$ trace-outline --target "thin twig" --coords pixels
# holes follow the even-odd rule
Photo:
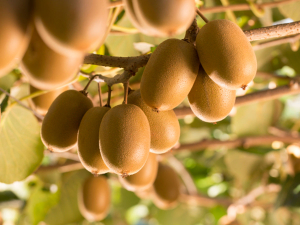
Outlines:
[[[41,120],[45,119],[44,118],[44,116],[42,116],[42,115],[38,113],[34,110],[27,106],[18,99],[13,96],[8,92],[1,88],[0,87],[0,91],[4,93],[8,96],[14,100],[21,106],[32,112],[33,112],[34,115]]]
[[[208,23],[209,21],[201,12],[198,8],[196,8],[196,12],[202,19],[205,23]]]
[[[275,46],[287,43],[293,43],[299,40],[300,40],[300,34],[299,34],[289,37],[282,38],[266,42],[260,43],[256,45],[253,46],[253,50],[255,51],[260,50],[266,48]]]
[[[100,107],[104,106],[103,105],[102,97],[101,90],[101,86],[99,82],[98,83],[98,88],[99,102]]]
[[[222,205],[226,207],[228,207],[231,203],[232,205],[232,200],[228,198],[211,198],[206,196],[200,195],[191,195],[181,194],[180,199],[180,201],[191,205],[194,205],[206,207],[214,207],[218,205]]]
[[[117,0],[119,1],[110,2],[109,7],[109,8],[113,8],[121,6],[125,5],[123,4],[125,3],[121,0]]]

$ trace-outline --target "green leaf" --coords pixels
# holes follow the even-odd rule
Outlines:
[[[12,72],[8,74],[7,75],[0,78],[0,87],[5,90],[7,90],[11,88],[13,84],[17,79],[13,72]],[[2,93],[0,90],[0,94]]]
[[[49,211],[45,218],[45,223],[48,225],[63,225],[77,222],[83,220],[83,216],[81,215],[78,207],[77,198],[79,188],[82,183],[90,174],[85,170],[81,170],[79,171],[63,174],[62,182],[61,196],[57,205]]]
[[[0,182],[7,183],[11,183],[15,181],[21,181],[31,174],[40,164],[43,158],[43,153],[44,147],[40,138],[40,126],[37,120],[31,112],[19,106],[14,106],[6,111],[3,115],[0,125]]]
[[[7,95],[6,94],[0,105],[0,113],[3,113],[8,105],[9,96]],[[10,93],[10,90],[7,91]]]
[[[295,21],[296,21],[300,20],[299,7],[300,9],[300,2],[292,2],[294,3],[285,4],[278,6],[278,8],[282,14],[286,17],[293,19]]]
[[[272,124],[274,109],[274,101],[265,101],[263,102],[255,103],[243,106],[237,108],[237,112],[232,118],[231,128],[233,133],[239,136],[256,135],[263,135],[268,133],[268,127]]]

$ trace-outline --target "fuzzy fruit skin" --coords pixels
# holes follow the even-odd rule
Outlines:
[[[257,62],[255,54],[249,41],[239,26],[228,20],[214,20],[209,22],[201,28],[197,36],[196,42],[196,46],[201,64],[206,72],[214,82],[215,82],[219,85],[228,89],[235,90],[242,87],[246,87],[247,84],[252,81],[256,74],[257,70]]]
[[[45,94],[40,95],[31,99],[35,107],[35,110],[41,114],[44,115],[47,113],[50,107],[53,102],[60,94],[69,89],[68,86],[65,86],[65,87],[54,90],[49,92]],[[30,94],[40,91],[42,91],[30,85]]]
[[[178,177],[176,173],[170,166],[159,163],[159,165],[156,179],[153,185],[154,189],[154,191],[153,200],[157,207],[164,209],[169,209],[175,207],[180,194],[180,182]]]
[[[29,79],[30,84],[35,87],[39,89],[47,90],[51,90],[59,87],[69,82],[74,79],[79,69],[79,67],[83,62],[83,55],[79,56],[78,55],[69,57],[58,53],[49,48],[43,41],[35,30],[34,32],[27,50],[22,60],[20,67],[22,71]]]
[[[87,220],[92,221],[98,221],[104,219],[107,215],[110,207],[111,193],[109,185],[106,178],[103,175],[98,177],[91,177],[86,180],[81,188],[78,193],[78,203],[79,209],[81,213]]]
[[[72,55],[85,53],[93,50],[101,45],[105,38],[108,15],[108,7],[109,2],[106,0],[91,0],[87,1],[77,0],[35,0],[35,24],[38,31],[45,43],[52,48],[62,54]]]
[[[170,110],[157,113],[157,112],[153,111],[151,107],[146,104],[141,97],[140,90],[136,90],[128,96],[128,103],[133,104],[141,108],[147,117],[149,122],[150,127],[151,137],[150,152],[157,154],[161,154],[166,152],[170,150],[178,142],[180,135],[180,126],[178,120],[174,111]]]
[[[0,47],[1,51],[0,58],[0,77],[4,75],[14,68],[18,62],[22,59],[28,45],[32,31],[32,24],[30,23],[31,17],[31,11],[30,7],[31,5],[29,0],[0,0],[0,29],[1,33],[0,38]]]
[[[151,56],[145,68],[141,81],[141,95],[146,104],[159,111],[165,111],[173,109],[183,101],[190,91],[196,79],[199,67],[199,61],[196,50],[193,45],[184,41],[176,39],[168,39],[160,44]]]
[[[69,150],[77,144],[77,135],[80,123],[84,115],[89,109],[93,107],[92,101],[83,94],[75,90],[68,90],[59,95],[52,104],[49,109],[43,121],[41,131],[41,138],[44,144],[50,151],[59,152],[63,152]]]
[[[151,1],[145,0],[132,0],[132,1],[137,18],[142,27],[147,30],[152,30],[155,36],[172,36],[184,32],[191,24],[195,16],[195,2],[192,0],[155,0]]]
[[[143,111],[137,106],[130,104],[123,104],[115,107],[108,111],[103,118],[100,127],[100,139],[99,137],[101,155],[105,163],[110,170],[115,173],[123,176],[135,174],[143,167],[147,160],[149,154],[150,144],[150,129],[148,120]]]
[[[200,119],[206,122],[216,122],[221,120],[225,118],[230,112],[234,106],[236,97],[236,91],[234,90],[227,89],[218,85],[212,80],[211,80],[202,67],[200,67],[198,75],[193,87],[188,96],[189,103],[192,110],[195,115]]]
[[[158,166],[158,162],[156,156],[156,154],[150,153],[147,160],[145,164],[140,171],[135,174],[128,176],[124,178],[119,177],[119,179],[121,183],[127,190],[132,191],[142,191],[148,189],[154,182],[157,174]]]
[[[105,164],[103,160],[100,152],[99,143],[99,130],[101,122],[105,114],[109,111],[110,107],[93,107],[86,112],[80,124],[78,135],[78,152],[79,158],[84,167],[89,171],[94,174],[103,174],[109,172],[108,168]]]

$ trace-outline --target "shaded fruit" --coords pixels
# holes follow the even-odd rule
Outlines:
[[[130,175],[138,172],[143,167],[147,160],[149,154],[150,144],[150,130],[149,123],[146,116],[140,108],[131,104],[122,104],[124,105],[119,105],[113,108],[106,113],[103,118],[100,127],[100,149],[102,157],[105,163],[112,172],[124,176]]]
[[[164,209],[168,209],[174,207],[177,203],[180,193],[180,183],[176,173],[172,168],[166,165],[159,163],[159,165],[156,179],[153,186],[154,188],[154,192],[155,192],[153,200],[157,207]]]
[[[180,136],[180,126],[178,120],[174,111],[173,110],[163,111],[158,113],[152,110],[152,108],[147,105],[143,100],[141,96],[140,90],[136,90],[128,96],[128,103],[133,104],[141,108],[147,117],[149,122],[151,135],[150,151],[157,154],[161,154],[166,152],[172,148],[178,141]]]
[[[145,68],[141,81],[141,95],[146,104],[159,111],[171,110],[180,104],[189,93],[196,79],[199,67],[199,61],[196,50],[193,45],[184,41],[176,39],[168,39],[159,45],[151,56]]]
[[[248,83],[252,81],[256,74],[257,68],[257,63],[255,54],[249,41],[239,26],[228,20],[214,20],[209,22],[201,28],[197,36],[196,42],[196,46],[201,64],[206,72],[214,82],[223,87],[234,90],[246,87]]]
[[[0,39],[0,47],[1,51],[0,58],[0,76],[4,75],[14,68],[19,61],[20,61],[24,54],[29,42],[32,30],[32,26],[30,22],[31,18],[31,11],[30,7],[31,5],[29,0],[0,0],[0,28],[1,32]]]
[[[190,106],[194,114],[200,119],[206,122],[216,122],[221,120],[225,118],[229,114],[233,107],[235,103],[236,95],[236,91],[234,90],[227,89],[218,85],[208,77],[208,76],[201,66],[200,66],[197,78],[194,84],[192,89],[188,95],[188,99],[190,103]]]
[[[30,84],[37,88],[45,90],[49,90],[54,89],[63,85],[69,82],[75,78],[76,74],[79,70],[79,66],[83,63],[83,55],[79,56],[72,56],[68,57],[64,55],[58,53],[49,48],[42,40],[39,36],[35,30],[32,37],[28,48],[22,60],[21,65],[21,70],[29,79]]]
[[[80,124],[78,135],[78,152],[79,158],[84,167],[89,171],[94,174],[101,174],[109,172],[108,168],[105,164],[103,160],[100,152],[99,143],[99,130],[101,122],[105,114],[109,111],[110,107],[93,107],[86,112]]]
[[[157,157],[156,159],[156,154],[150,153],[147,160],[145,164],[140,171],[132,175],[123,178],[119,177],[119,179],[121,183],[127,190],[132,191],[140,191],[145,190],[152,186],[157,174],[158,164]]]
[[[54,90],[44,94],[38,96],[31,99],[35,107],[35,110],[41,114],[45,115],[53,102],[61,93],[67,90],[68,90],[68,86],[65,86],[65,87]],[[30,85],[30,94],[40,91],[43,91]]]
[[[154,190],[153,189],[153,185],[152,185],[146,189],[140,190],[138,190],[134,192],[136,196],[140,198],[141,199],[151,199],[153,195]]]
[[[98,221],[104,219],[107,215],[110,207],[110,203],[111,195],[110,188],[106,178],[103,175],[98,177],[91,177],[86,180],[83,185],[78,194],[78,205],[81,213],[87,220],[92,221]]]
[[[184,32],[191,24],[195,16],[195,4],[194,0],[155,0],[151,1],[145,0],[132,0],[133,5],[136,16],[139,22],[144,29],[149,30],[153,30],[154,34],[158,36],[170,36],[178,34]]]
[[[89,109],[93,107],[91,100],[82,93],[75,90],[68,90],[59,95],[52,104],[49,109],[43,121],[41,131],[41,138],[46,147],[51,151],[58,152],[66,151],[70,149],[76,145],[77,141],[77,135],[80,123],[84,115]]]
[[[35,24],[39,33],[46,44],[56,51],[60,52],[60,53],[69,55],[80,54],[94,50],[101,45],[104,40],[106,31],[108,16],[108,7],[109,1],[105,0],[88,0],[90,1],[74,0],[71,1],[67,0],[35,0],[36,11],[35,16]]]

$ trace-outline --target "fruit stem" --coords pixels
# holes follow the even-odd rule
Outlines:
[[[98,88],[99,102],[101,108],[103,105],[102,97],[101,90],[101,86],[99,82],[98,84]]]
[[[196,9],[196,13],[202,18],[205,23],[208,23],[209,21],[201,12],[197,7]]]
[[[125,83],[123,83],[124,89],[124,99],[123,104],[127,104],[128,92],[129,86],[129,82],[128,81]]]
[[[107,102],[106,106],[108,107],[112,107],[110,106],[111,94],[112,90],[110,85],[108,85],[108,95]]]
[[[86,92],[88,88],[91,83],[98,75],[94,75],[89,78],[90,80],[89,81],[83,90],[85,92]]]

